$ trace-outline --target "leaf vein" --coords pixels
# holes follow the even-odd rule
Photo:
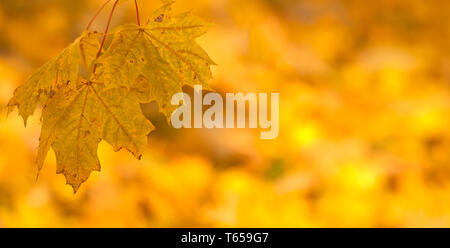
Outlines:
[[[112,111],[100,96],[94,87],[90,86],[96,96],[105,108],[113,118],[114,120],[127,137],[131,142],[135,148],[137,153],[138,150],[138,146],[134,141],[132,137],[125,128],[124,126],[114,114]]]

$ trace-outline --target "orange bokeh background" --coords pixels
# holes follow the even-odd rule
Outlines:
[[[55,174],[55,157],[51,151],[37,181],[35,161],[40,131],[39,109],[25,129],[16,111],[6,117],[4,107],[0,111],[0,227],[450,227],[450,34],[449,1],[397,0],[352,1],[348,0],[180,0],[174,4],[175,13],[190,10],[207,21],[215,23],[208,33],[197,40],[219,66],[213,68],[212,87],[219,92],[280,92],[280,136],[273,140],[261,140],[257,129],[193,129],[175,130],[168,125],[152,104],[143,105],[143,112],[158,127],[149,137],[149,145],[141,161],[124,151],[116,153],[103,141],[98,152],[102,166],[102,173],[93,173],[75,196],[63,176]],[[0,4],[0,105],[5,106],[16,87],[24,82],[29,74],[58,53],[81,33],[104,0],[30,0],[26,1],[2,0]],[[123,3],[117,11],[111,25],[135,21],[135,11],[133,3]],[[161,3],[156,0],[140,0],[141,18],[146,19]],[[98,18],[92,27],[103,32],[110,6]]]

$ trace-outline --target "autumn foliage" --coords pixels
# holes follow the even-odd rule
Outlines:
[[[169,2],[153,13],[146,25],[141,26],[138,11],[138,24],[127,24],[117,27],[114,32],[111,44],[106,49],[104,45],[112,15],[119,2],[116,0],[113,6],[105,33],[101,34],[96,31],[86,31],[60,54],[39,69],[20,87],[16,90],[8,105],[10,112],[16,105],[26,125],[28,117],[33,114],[39,101],[43,105],[42,126],[37,162],[40,171],[50,148],[54,149],[57,160],[57,173],[62,173],[76,192],[81,184],[87,180],[92,171],[100,171],[100,164],[97,154],[98,145],[102,139],[112,145],[115,151],[125,148],[140,159],[147,143],[146,137],[154,128],[141,112],[140,103],[147,103],[156,100],[162,112],[169,118],[174,107],[170,103],[172,95],[182,91],[182,86],[198,84],[207,86],[207,82],[211,77],[210,65],[215,64],[202,49],[196,44],[195,39],[206,32],[208,25],[188,12],[172,17],[170,11],[173,2]],[[84,69],[84,78],[78,70],[81,65]],[[102,35],[102,42],[98,41]]]
[[[100,56],[96,59],[114,3],[110,1],[84,32],[105,0],[83,0],[71,1],[49,0],[32,1],[2,0],[0,4],[0,106],[6,106],[17,88],[33,79],[46,65],[50,72],[62,65],[74,68],[59,75],[54,85],[80,95],[72,108],[65,107],[77,95],[59,92],[57,87],[42,91],[39,99],[27,99],[21,113],[16,107],[6,118],[7,109],[0,109],[0,227],[17,227],[450,227],[450,56],[449,1],[397,0],[336,1],[332,0],[205,0],[176,1],[168,20],[154,11],[164,5],[158,0],[138,1],[140,21],[139,26],[134,1],[122,1],[116,6]],[[161,99],[149,98],[166,96],[151,90],[151,78],[167,76],[165,83],[181,78],[180,68],[184,70],[182,90],[191,95],[193,80],[209,81],[211,88],[222,95],[228,92],[280,92],[280,134],[276,140],[260,140],[260,130],[242,129],[173,129],[168,123]],[[111,55],[124,52],[120,44],[131,43],[133,49],[148,42],[160,47],[150,36],[139,31],[139,27],[165,43],[164,35],[186,44],[195,40],[219,66],[211,66],[212,78],[203,72],[207,70],[207,61],[198,62],[200,77],[194,78],[192,71],[176,65],[160,66],[176,59],[166,50],[144,54],[135,49],[136,58],[159,55],[162,59],[152,68],[171,69],[171,73],[125,71],[129,69],[141,70],[138,59],[134,60],[136,67],[117,66],[132,58]],[[66,160],[76,164],[76,142],[68,142],[69,147],[62,147],[60,136],[72,141],[78,134],[58,128],[58,137],[45,132],[62,113],[58,109],[68,109],[73,118],[61,118],[68,127],[80,125],[80,136],[95,137],[94,141],[86,140],[90,147],[80,146],[93,170],[100,161],[102,171],[92,173],[74,195],[72,186],[65,186],[66,177],[55,173]],[[138,150],[122,136],[115,137],[101,132],[106,125],[117,128],[94,92],[109,106],[110,99],[131,94],[137,100],[116,102],[113,111],[125,111],[127,116],[139,116],[137,122],[148,123],[141,129],[126,128],[141,134],[154,130],[147,136],[140,135]],[[153,29],[167,22],[173,23],[188,9],[193,21],[204,20],[215,24],[195,33],[162,33]],[[41,141],[52,143],[37,179],[36,158],[45,158],[44,150],[37,152]],[[80,105],[85,99],[96,105],[80,124]],[[60,97],[59,104],[45,104],[45,97]],[[28,115],[35,111],[28,119],[26,129],[19,114]],[[88,81],[108,81],[110,89],[100,89],[106,86]],[[98,159],[85,153],[91,149],[97,152]],[[60,53],[73,53],[72,62]],[[72,81],[66,88],[67,79],[79,77],[83,79]],[[136,151],[134,158],[126,148]],[[133,35],[139,42],[129,41]],[[92,130],[91,122],[98,127]]]

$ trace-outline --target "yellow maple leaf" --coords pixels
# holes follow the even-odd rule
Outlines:
[[[99,141],[104,140],[114,147],[115,151],[125,148],[139,159],[144,151],[147,141],[147,136],[154,128],[141,112],[140,103],[157,100],[167,117],[173,108],[170,103],[172,95],[181,91],[184,84],[192,85],[200,83],[209,89],[206,82],[211,76],[210,66],[215,64],[195,42],[195,38],[204,33],[209,25],[187,13],[171,18],[169,14],[171,3],[167,3],[153,15],[153,21],[144,26],[127,24],[118,28],[111,44],[106,51],[102,51],[106,35],[100,45],[98,38],[100,34],[95,32],[85,32],[60,54],[39,69],[21,86],[15,92],[8,105],[10,112],[16,105],[25,122],[33,114],[38,103],[43,104],[42,121],[42,128],[37,159],[37,167],[41,170],[50,147],[55,151],[57,162],[57,173],[62,173],[75,192],[93,171],[101,171],[97,152]],[[82,76],[79,66],[83,67],[87,75]]]
[[[34,113],[37,103],[40,102],[45,105],[47,100],[53,96],[59,88],[68,86],[73,87],[78,80],[79,74],[79,68],[80,64],[84,66],[86,70],[89,70],[90,64],[93,60],[98,49],[98,33],[94,32],[84,32],[80,37],[58,55],[44,65],[31,75],[27,81],[15,91],[13,97],[7,104],[10,113],[15,106],[19,108],[19,113],[23,118],[26,126],[28,117]]]
[[[194,40],[205,33],[211,25],[188,13],[184,13],[174,17],[170,16],[171,1],[153,13],[147,25],[143,26],[132,24],[123,25],[115,30],[113,40],[108,50],[96,62],[99,68],[92,81],[103,82],[108,87],[117,87],[122,86],[131,89],[139,89],[139,101],[144,102],[157,101],[162,111],[169,119],[174,107],[169,104],[172,96],[176,93],[182,92],[182,86],[200,84],[205,88],[209,89],[208,80],[212,77],[210,67],[215,64],[203,49]],[[141,75],[146,79],[140,78]]]
[[[141,112],[140,106],[130,92],[118,88],[106,89],[100,85],[93,84],[88,81],[82,81],[76,89],[67,89],[59,92],[51,99],[51,103],[43,112],[43,123],[37,160],[38,165],[41,169],[47,153],[51,146],[55,152],[57,160],[57,173],[63,173],[67,179],[67,183],[71,185],[76,193],[81,183],[87,179],[92,171],[100,171],[100,166],[97,155],[97,145],[103,139],[113,146],[116,152],[124,147],[131,152],[138,158],[140,158],[147,143],[147,136],[153,129],[153,125],[145,118]]]

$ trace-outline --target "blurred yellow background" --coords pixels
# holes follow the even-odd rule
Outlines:
[[[196,0],[180,1],[174,5],[176,13],[188,10],[216,25],[198,41],[219,66],[213,68],[214,79],[210,85],[219,92],[280,92],[280,136],[274,140],[260,140],[259,130],[243,129],[194,129],[176,130],[168,126],[161,114],[156,113],[154,104],[143,105],[143,111],[158,129],[149,136],[149,146],[141,161],[137,161],[126,151],[116,153],[103,141],[98,151],[103,171],[93,173],[75,196],[63,176],[55,174],[55,157],[51,151],[37,182],[35,160],[40,131],[39,110],[26,127],[14,111],[7,119],[3,108],[0,117],[0,227],[450,227],[450,2],[446,0],[425,1],[421,0]],[[63,49],[81,33],[104,0],[1,0],[0,5],[0,105],[6,105],[15,88],[24,82],[28,75]],[[113,27],[125,22],[136,22],[133,3],[120,5],[113,19]],[[141,18],[146,19],[161,3],[157,0],[140,0]],[[92,28],[103,32],[111,5],[96,20]]]

